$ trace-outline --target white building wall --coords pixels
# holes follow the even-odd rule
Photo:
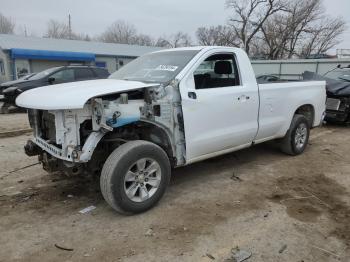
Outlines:
[[[29,74],[31,72],[29,60],[25,59],[15,59],[15,70],[16,74],[15,78],[17,79],[24,76],[25,75]]]
[[[106,64],[106,69],[110,72],[108,73],[112,73],[116,71],[131,61],[135,59],[133,58],[115,57],[100,56],[96,56],[96,63],[101,62],[105,62]]]
[[[0,59],[3,63],[4,67],[4,74],[0,73],[0,83],[6,82],[12,80],[12,74],[13,74],[11,65],[10,60],[10,58],[8,54],[1,50],[1,47],[0,50]]]
[[[110,72],[108,73],[112,73],[116,71],[117,70],[116,63],[116,58],[112,57],[96,56],[96,60],[94,61],[99,62],[105,62],[106,64],[106,69]]]
[[[117,61],[117,69],[119,69],[127,64],[133,60],[135,59],[133,58],[118,58]]]
[[[69,64],[68,61],[61,61],[35,60],[30,60],[30,72],[32,73],[36,73],[40,72],[49,68],[61,66],[65,66]]]

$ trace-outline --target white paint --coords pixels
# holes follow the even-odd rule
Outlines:
[[[206,48],[201,51],[197,60],[186,73],[180,84],[180,89],[182,100],[182,104],[184,119],[186,142],[186,160],[191,161],[202,156],[220,151],[224,151],[247,144],[251,144],[256,134],[258,127],[258,112],[259,100],[256,82],[250,80],[255,78],[250,64],[248,58],[242,50],[231,48]],[[214,54],[229,52],[236,56],[241,73],[241,86],[236,86],[195,90],[193,73],[197,68],[205,59]],[[187,92],[193,92],[197,94],[197,99],[190,99]],[[249,99],[244,99],[244,97],[249,97]]]
[[[186,162],[191,163],[246,147],[254,143],[258,143],[283,137],[289,129],[293,116],[298,108],[303,105],[312,105],[315,110],[315,114],[313,126],[319,126],[325,107],[326,95],[325,82],[295,82],[277,83],[258,85],[250,62],[244,51],[236,48],[214,47],[197,47],[200,51],[197,55],[176,77],[181,80],[180,84],[186,141]],[[196,90],[194,84],[193,73],[203,60],[215,53],[228,53],[233,53],[236,57],[240,73],[241,86]],[[188,95],[189,91],[196,93],[198,99],[191,99]],[[242,99],[238,101],[238,97],[245,97],[250,96],[250,100]]]
[[[326,93],[325,88],[325,82],[321,81],[312,81],[308,82],[295,82],[277,83],[263,84],[259,85],[260,91],[259,131],[256,138],[255,137],[256,142],[261,142],[258,140],[266,141],[266,138],[270,138],[269,140],[280,137],[283,137],[289,128],[292,119],[297,109],[303,105],[312,105],[315,110],[314,121],[313,126],[318,126],[321,121],[322,115],[325,110]]]

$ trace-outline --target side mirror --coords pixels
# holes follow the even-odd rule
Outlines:
[[[48,80],[48,81],[51,85],[54,81],[55,83],[55,78],[53,77],[49,77]]]

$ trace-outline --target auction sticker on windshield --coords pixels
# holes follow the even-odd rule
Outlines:
[[[177,70],[178,66],[166,65],[160,65],[155,69],[158,70],[165,71],[169,71],[173,72]]]

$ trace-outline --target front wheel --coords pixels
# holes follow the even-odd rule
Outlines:
[[[100,180],[101,191],[105,200],[115,210],[120,213],[138,213],[143,212],[151,208],[158,202],[165,192],[170,180],[171,172],[170,162],[167,155],[162,148],[150,142],[138,140],[125,143],[113,151],[104,164],[101,175]]]
[[[302,154],[307,146],[309,138],[310,132],[309,122],[308,121],[305,117],[306,116],[296,114],[293,118],[291,125],[287,133],[283,139],[281,141],[281,151],[287,154],[295,156],[296,155]]]

